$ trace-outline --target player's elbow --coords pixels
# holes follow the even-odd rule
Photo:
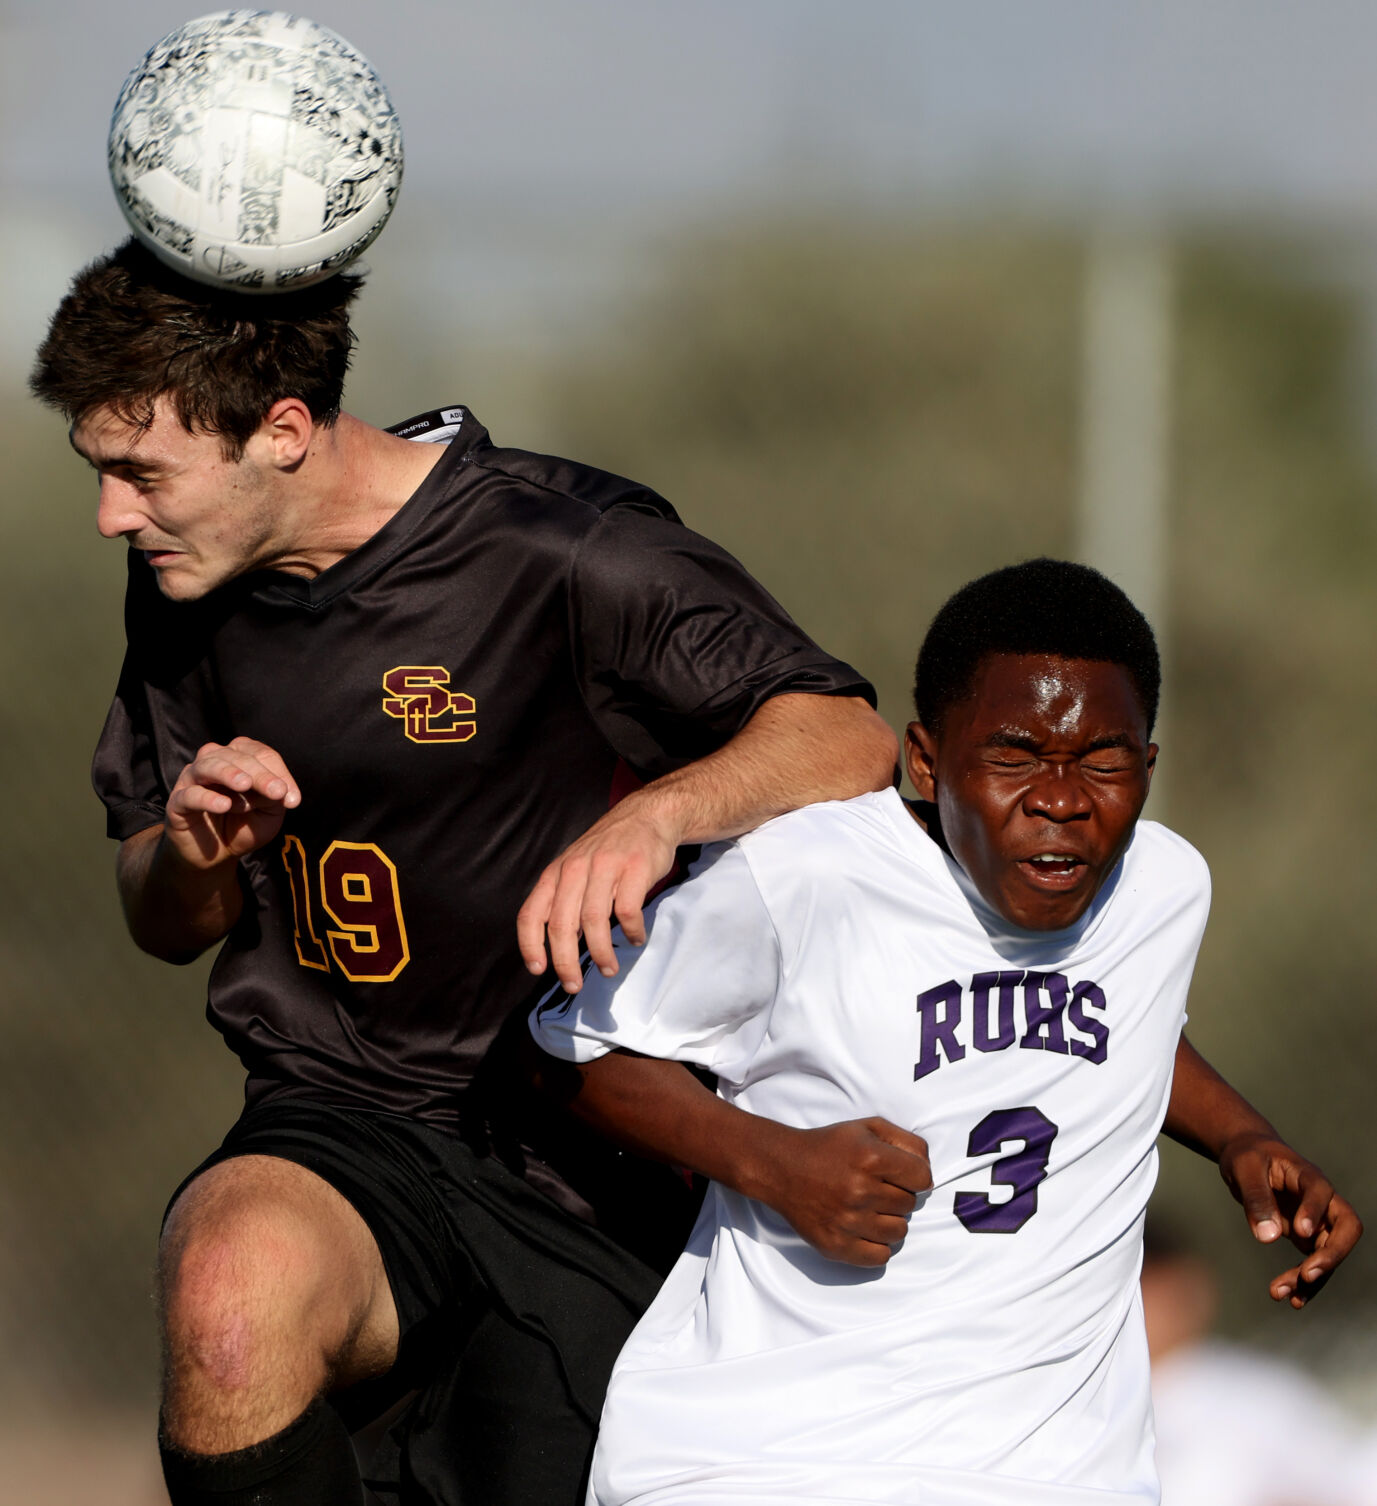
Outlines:
[[[184,966],[198,960],[218,937],[202,941],[182,936],[169,935],[160,927],[141,923],[126,911],[126,921],[131,938],[141,951],[160,960],[176,966]]]

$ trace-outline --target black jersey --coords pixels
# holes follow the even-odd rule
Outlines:
[[[822,653],[732,557],[684,527],[664,500],[631,482],[563,460],[493,446],[481,425],[461,410],[444,410],[393,432],[450,438],[448,449],[414,495],[372,538],[315,579],[260,572],[187,604],[164,599],[142,555],[131,553],[126,615],[128,655],[93,767],[112,837],[123,839],[162,820],[169,789],[201,743],[250,735],[280,752],[303,794],[277,838],[241,863],[246,903],[212,970],[208,1016],[247,1066],[250,1103],[286,1092],[456,1125],[464,1090],[503,1020],[527,1010],[542,986],[526,972],[515,943],[515,913],[545,864],[606,811],[618,790],[686,763],[722,745],[770,695],[791,691],[872,695],[856,671]]]

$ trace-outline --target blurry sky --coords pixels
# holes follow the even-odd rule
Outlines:
[[[644,238],[709,215],[801,204],[827,210],[854,200],[893,211],[940,213],[992,204],[1041,214],[1178,211],[1367,221],[1377,205],[1377,5],[1352,0],[966,0],[467,0],[310,0],[309,13],[360,46],[385,78],[404,122],[408,173],[397,218],[371,256],[376,276],[468,297],[473,318],[508,319],[518,307],[576,301],[582,289],[620,277]],[[37,308],[50,306],[73,267],[121,235],[102,159],[110,109],[123,78],[150,44],[201,9],[177,0],[0,0],[0,182],[8,231],[0,246],[8,298],[0,320],[0,360],[31,346]]]

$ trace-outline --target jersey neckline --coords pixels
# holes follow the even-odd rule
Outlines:
[[[1139,839],[1138,822],[1123,855],[1103,883],[1083,915],[1072,925],[1055,931],[1032,930],[1013,925],[986,901],[960,864],[916,821],[907,803],[896,790],[881,791],[881,805],[906,850],[917,860],[923,869],[954,891],[997,951],[1035,960],[1044,951],[1059,955],[1080,946],[1097,928],[1119,887],[1125,867]]]
[[[446,449],[409,498],[380,529],[335,564],[311,579],[279,571],[257,573],[251,577],[250,595],[264,602],[285,603],[319,609],[351,590],[385,566],[405,546],[441,500],[449,494],[455,474],[475,447],[488,441],[487,431],[468,409],[456,405],[389,426],[388,433],[403,434],[413,442],[440,442]],[[437,428],[439,419],[462,412],[462,422]]]

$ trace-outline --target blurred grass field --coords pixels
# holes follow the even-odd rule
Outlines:
[[[801,221],[712,234],[667,249],[644,290],[559,349],[486,349],[466,335],[459,312],[364,303],[350,410],[383,424],[443,401],[468,401],[501,443],[568,454],[642,479],[669,497],[688,522],[732,548],[822,642],[875,678],[888,719],[902,728],[916,643],[940,600],[975,573],[1030,554],[1071,552],[1078,437],[1083,242],[1067,232]],[[1203,850],[1215,874],[1215,908],[1193,990],[1192,1037],[1370,1215],[1377,1209],[1371,1084],[1377,1076],[1377,929],[1370,921],[1376,788],[1367,771],[1377,734],[1377,511],[1361,301],[1330,276],[1332,245],[1244,233],[1178,243],[1171,477],[1167,809],[1155,810]],[[122,559],[93,532],[94,480],[66,446],[61,423],[10,388],[0,409],[7,477],[0,526],[0,707],[10,803],[7,861],[0,868],[5,1052],[0,1060],[0,1410],[42,1426],[76,1416],[151,1418],[157,1361],[148,1291],[157,1224],[167,1192],[217,1140],[238,1108],[239,1070],[202,1019],[204,964],[177,971],[139,956],[124,935],[112,884],[112,851],[85,770],[119,666]],[[1255,1249],[1212,1168],[1168,1147],[1159,1198],[1225,1267],[1228,1330],[1297,1355],[1360,1401],[1372,1398],[1377,1236],[1308,1313],[1273,1310],[1264,1289],[1279,1256]]]

